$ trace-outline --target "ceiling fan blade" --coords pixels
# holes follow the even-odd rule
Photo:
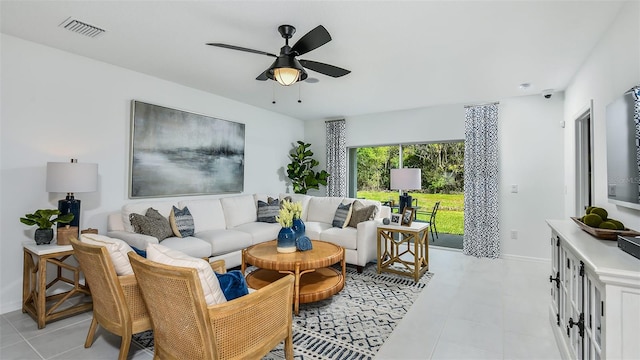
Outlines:
[[[295,43],[291,49],[292,52],[297,53],[297,55],[301,55],[311,51],[331,41],[331,37],[327,30],[321,25],[320,25],[310,31],[301,38]]]
[[[277,55],[270,53],[258,50],[251,49],[237,46],[219,43],[207,43],[206,45],[225,48],[229,49],[242,51],[247,52],[274,57],[277,57]]]
[[[335,77],[340,77],[349,74],[351,71],[331,65],[314,61],[299,59],[300,64],[304,67],[311,70],[321,73],[328,76]]]
[[[269,69],[267,69],[257,77],[256,76],[256,80],[263,81],[265,81],[269,79],[268,74]]]

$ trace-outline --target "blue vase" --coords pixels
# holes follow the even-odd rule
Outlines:
[[[302,236],[305,235],[306,227],[304,223],[301,219],[297,218],[293,220],[292,230],[293,229],[295,233],[295,238],[297,239]]]
[[[279,230],[277,241],[277,252],[282,253],[292,253],[296,251],[296,235],[292,227],[284,227]]]

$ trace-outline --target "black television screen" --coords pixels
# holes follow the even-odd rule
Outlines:
[[[607,179],[607,191],[609,201],[618,205],[636,209],[640,209],[640,86],[636,86],[606,107]]]

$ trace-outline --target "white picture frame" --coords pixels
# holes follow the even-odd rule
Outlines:
[[[392,213],[390,216],[390,224],[393,225],[400,226],[402,217],[401,214]]]

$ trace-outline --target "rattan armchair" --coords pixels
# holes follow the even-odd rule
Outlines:
[[[285,359],[293,360],[292,315],[293,287],[294,277],[289,275],[261,289],[244,296],[225,303],[207,306],[197,271],[191,268],[170,266],[145,259],[134,253],[128,253],[129,257],[151,317],[153,325],[155,350],[154,359],[260,359],[284,340]]]
[[[127,358],[130,346],[132,334],[137,333],[151,329],[151,321],[138,287],[136,278],[134,274],[121,276],[117,275],[110,256],[105,247],[87,244],[72,238],[70,242],[74,250],[74,255],[78,261],[90,288],[93,304],[93,315],[90,327],[84,344],[85,348],[91,347],[98,324],[113,334],[120,335],[122,339],[118,359],[123,360]]]

